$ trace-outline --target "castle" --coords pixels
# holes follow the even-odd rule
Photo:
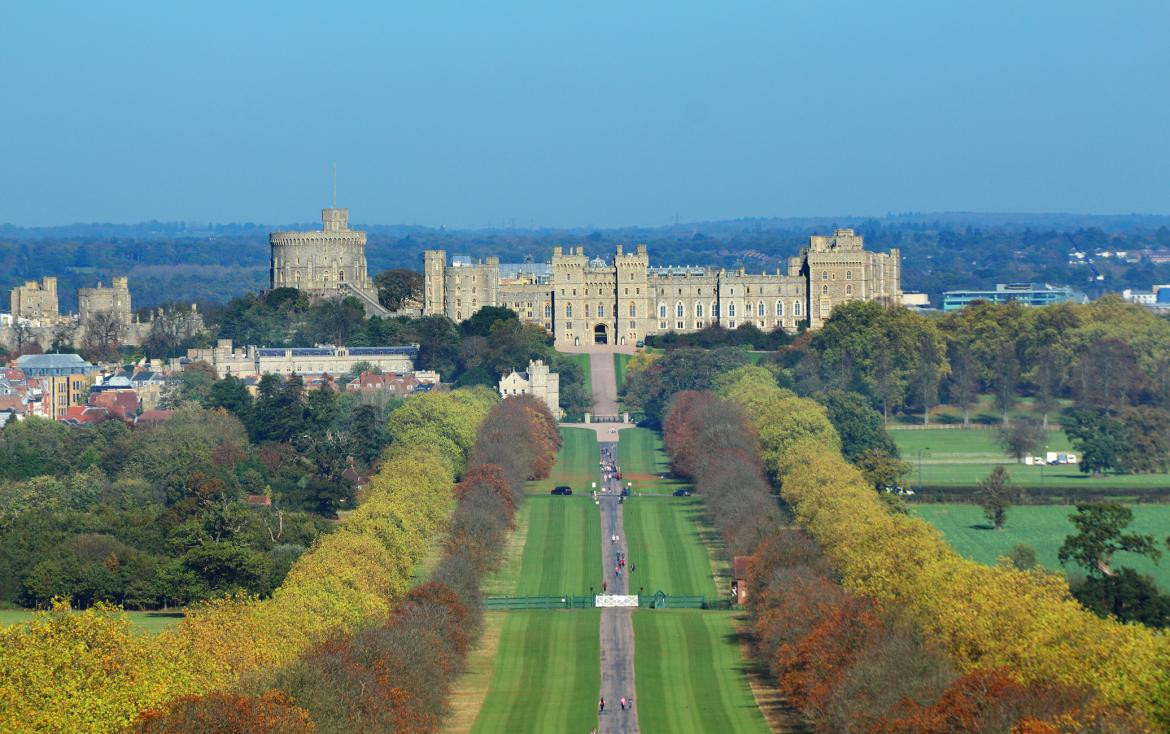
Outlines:
[[[379,304],[377,289],[368,274],[365,252],[368,233],[348,228],[348,209],[334,207],[322,209],[322,231],[280,231],[270,233],[270,288],[293,287],[316,297],[355,296],[361,301],[368,315],[387,315],[387,310]]]
[[[501,264],[496,256],[474,264],[468,258],[455,258],[450,264],[442,249],[424,252],[424,314],[440,314],[461,322],[486,305],[511,308],[522,320],[537,323],[553,334],[556,346],[596,344],[636,345],[652,334],[696,331],[716,324],[732,330],[749,322],[764,330],[796,330],[801,321],[816,330],[828,319],[833,306],[853,299],[895,304],[901,303],[899,250],[882,253],[865,251],[862,237],[850,229],[837,229],[832,236],[812,236],[800,255],[789,258],[787,272],[757,274],[699,267],[651,267],[645,244],[628,253],[619,245],[612,261],[586,258],[582,249],[554,248],[551,263]]]

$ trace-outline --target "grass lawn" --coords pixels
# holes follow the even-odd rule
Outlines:
[[[600,512],[589,496],[582,494],[569,497],[554,496],[530,497],[526,499],[527,532],[515,594],[519,596],[540,596],[570,594],[588,595],[590,587],[599,587],[602,579],[600,544]]]
[[[995,406],[993,396],[988,394],[979,395],[969,412],[970,423],[997,426],[1002,420],[1002,414]],[[943,404],[931,409],[931,423],[963,424],[963,411],[956,406]],[[1040,420],[1044,415],[1035,407],[1033,398],[1023,398],[1018,400],[1009,412],[1009,418],[1022,417],[1030,417]],[[894,414],[891,419],[895,424],[910,425],[921,425],[922,421],[921,413]],[[1049,412],[1049,420],[1058,422],[1061,408],[1071,406],[1073,401],[1065,399],[1057,400],[1057,406]]]
[[[624,384],[629,361],[632,355],[621,353],[615,353],[614,356],[616,381],[619,392]]]
[[[719,732],[766,733],[770,731],[750,691],[739,646],[735,638],[734,619],[731,613],[688,610],[640,610],[634,613],[636,690],[635,698],[639,727],[643,732],[670,732],[674,734]]]
[[[597,723],[596,708],[600,687],[599,610],[576,610],[572,611],[515,611],[506,613],[492,669],[490,687],[471,732],[475,734],[506,734],[560,732],[587,732]]]
[[[561,356],[570,361],[576,362],[581,369],[583,376],[583,385],[586,396],[592,396],[591,368],[590,363],[590,354],[568,353],[560,353]]]
[[[1094,478],[1081,473],[1075,465],[1031,466],[1016,463],[1014,458],[1005,454],[996,442],[997,431],[984,429],[933,429],[913,430],[895,428],[889,432],[899,447],[903,459],[911,464],[912,470],[906,481],[912,487],[919,483],[918,451],[922,449],[921,478],[922,484],[940,486],[973,486],[998,464],[1003,464],[1017,485],[1028,487],[1061,487],[1091,489],[1158,487],[1170,487],[1170,474],[1116,475]],[[1047,450],[1061,452],[1072,451],[1071,446],[1063,431],[1048,431]],[[1042,448],[1037,455],[1045,454]]]
[[[624,504],[624,522],[628,545],[629,560],[637,567],[629,576],[631,590],[643,587],[648,595],[660,590],[669,595],[696,595],[714,599],[717,595],[709,554],[700,533],[702,502],[696,497],[683,498],[633,497]]]
[[[660,475],[669,473],[670,469],[669,459],[664,450],[661,435],[655,431],[643,428],[632,428],[623,430],[619,433],[618,464],[622,471],[624,481],[633,482],[633,493],[668,494],[681,487],[688,486],[685,482],[669,479],[659,479]]]
[[[130,622],[133,630],[141,634],[156,634],[177,624],[183,617],[182,612],[174,611],[167,612],[155,611],[126,611],[124,613]],[[32,610],[16,609],[0,610],[0,626],[5,626],[13,624],[20,624],[31,621],[36,612]]]
[[[552,488],[559,485],[569,485],[575,493],[588,494],[591,490],[591,482],[600,481],[599,463],[599,449],[595,432],[589,429],[563,427],[559,429],[562,439],[562,446],[558,453],[556,463],[547,479],[528,483],[527,491],[532,494],[547,495]]]
[[[1006,555],[1013,545],[1020,543],[1031,545],[1035,550],[1039,564],[1055,569],[1061,569],[1056,553],[1066,537],[1076,531],[1067,518],[1075,511],[1074,507],[1053,505],[1013,507],[1009,509],[1005,529],[998,531],[991,529],[978,506],[963,504],[923,504],[912,504],[912,511],[940,529],[953,548],[962,555],[982,563],[993,564],[998,556]],[[1130,532],[1151,533],[1161,547],[1170,526],[1170,505],[1131,505],[1135,517],[1129,528]],[[1170,564],[1164,560],[1157,565],[1145,558],[1122,552],[1115,555],[1115,564],[1128,566],[1154,577],[1163,590],[1170,591]],[[1064,570],[1071,571],[1075,567],[1069,566]]]

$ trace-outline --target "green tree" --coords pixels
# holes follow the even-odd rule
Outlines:
[[[1076,505],[1076,512],[1069,518],[1079,532],[1067,537],[1058,552],[1058,559],[1063,564],[1072,561],[1083,568],[1091,575],[1113,576],[1116,572],[1111,566],[1114,553],[1124,551],[1146,556],[1157,562],[1161,554],[1152,535],[1123,532],[1132,521],[1133,513],[1129,508],[1115,502],[1098,502]]]
[[[364,466],[371,467],[386,446],[389,442],[389,436],[386,427],[385,421],[381,419],[376,408],[370,405],[359,405],[352,411],[347,429],[352,438],[355,458]]]
[[[1010,483],[1010,476],[1003,466],[997,465],[986,477],[978,482],[975,497],[988,521],[992,523],[995,530],[1002,530],[1007,518],[1007,510],[1017,498],[1017,494]]]
[[[194,598],[217,596],[240,590],[252,593],[262,594],[271,591],[268,587],[269,571],[267,559],[261,554],[248,548],[229,543],[208,543],[190,549],[180,559],[181,568],[195,580],[195,588],[189,591]]]
[[[1065,432],[1077,451],[1079,458],[1078,469],[1084,473],[1099,475],[1110,470],[1121,471],[1127,466],[1127,454],[1131,450],[1124,424],[1104,411],[1091,409],[1078,409],[1069,412],[1062,421]]]
[[[868,400],[856,392],[834,389],[814,396],[816,400],[824,405],[829,418],[841,439],[843,456],[853,464],[866,452],[875,451],[896,459],[899,455],[898,448],[884,425],[882,415],[872,408]]]
[[[1082,581],[1071,585],[1070,590],[1075,598],[1087,608],[1102,617],[1111,615],[1124,622],[1134,622],[1158,628],[1170,627],[1170,596],[1161,592],[1152,578],[1123,566],[1112,576],[1089,576]]]
[[[209,408],[222,408],[234,415],[247,426],[252,422],[254,405],[254,399],[240,378],[230,374],[212,384],[205,406]]]
[[[493,306],[484,306],[462,322],[459,327],[465,336],[475,336],[488,337],[498,321],[518,321],[518,317],[515,311],[505,307]]]
[[[1021,543],[1013,546],[1009,552],[1008,557],[1012,565],[1017,569],[1026,571],[1035,568],[1037,564],[1036,551],[1031,545]]]
[[[1019,464],[1024,457],[1031,455],[1044,444],[1045,433],[1041,424],[1036,420],[1022,416],[1001,428],[997,433],[996,439],[1005,452],[1014,457]]]
[[[398,311],[409,301],[416,301],[421,299],[424,284],[422,274],[414,270],[402,269],[393,269],[380,272],[374,278],[374,283],[378,290],[379,303],[390,311]]]
[[[877,490],[882,492],[886,490],[901,486],[903,478],[912,470],[910,464],[880,449],[869,449],[862,452],[854,463],[862,473],[866,480]]]

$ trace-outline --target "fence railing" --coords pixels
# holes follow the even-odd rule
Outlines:
[[[563,595],[559,596],[499,597],[488,597],[483,600],[483,609],[490,611],[570,609],[593,608],[597,606],[594,596]],[[730,599],[710,599],[700,596],[678,595],[668,595],[661,593],[637,596],[639,607],[663,609],[710,609],[727,610],[735,606]]]

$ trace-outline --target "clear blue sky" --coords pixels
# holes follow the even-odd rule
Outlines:
[[[954,210],[1170,213],[1170,1],[919,2],[794,0],[763,2],[515,2],[224,3],[206,2],[27,2],[6,4],[0,35],[0,222],[29,225],[149,219],[281,223],[313,220],[329,198],[329,166],[338,164],[340,202],[358,222],[467,226],[657,225],[673,220]]]

